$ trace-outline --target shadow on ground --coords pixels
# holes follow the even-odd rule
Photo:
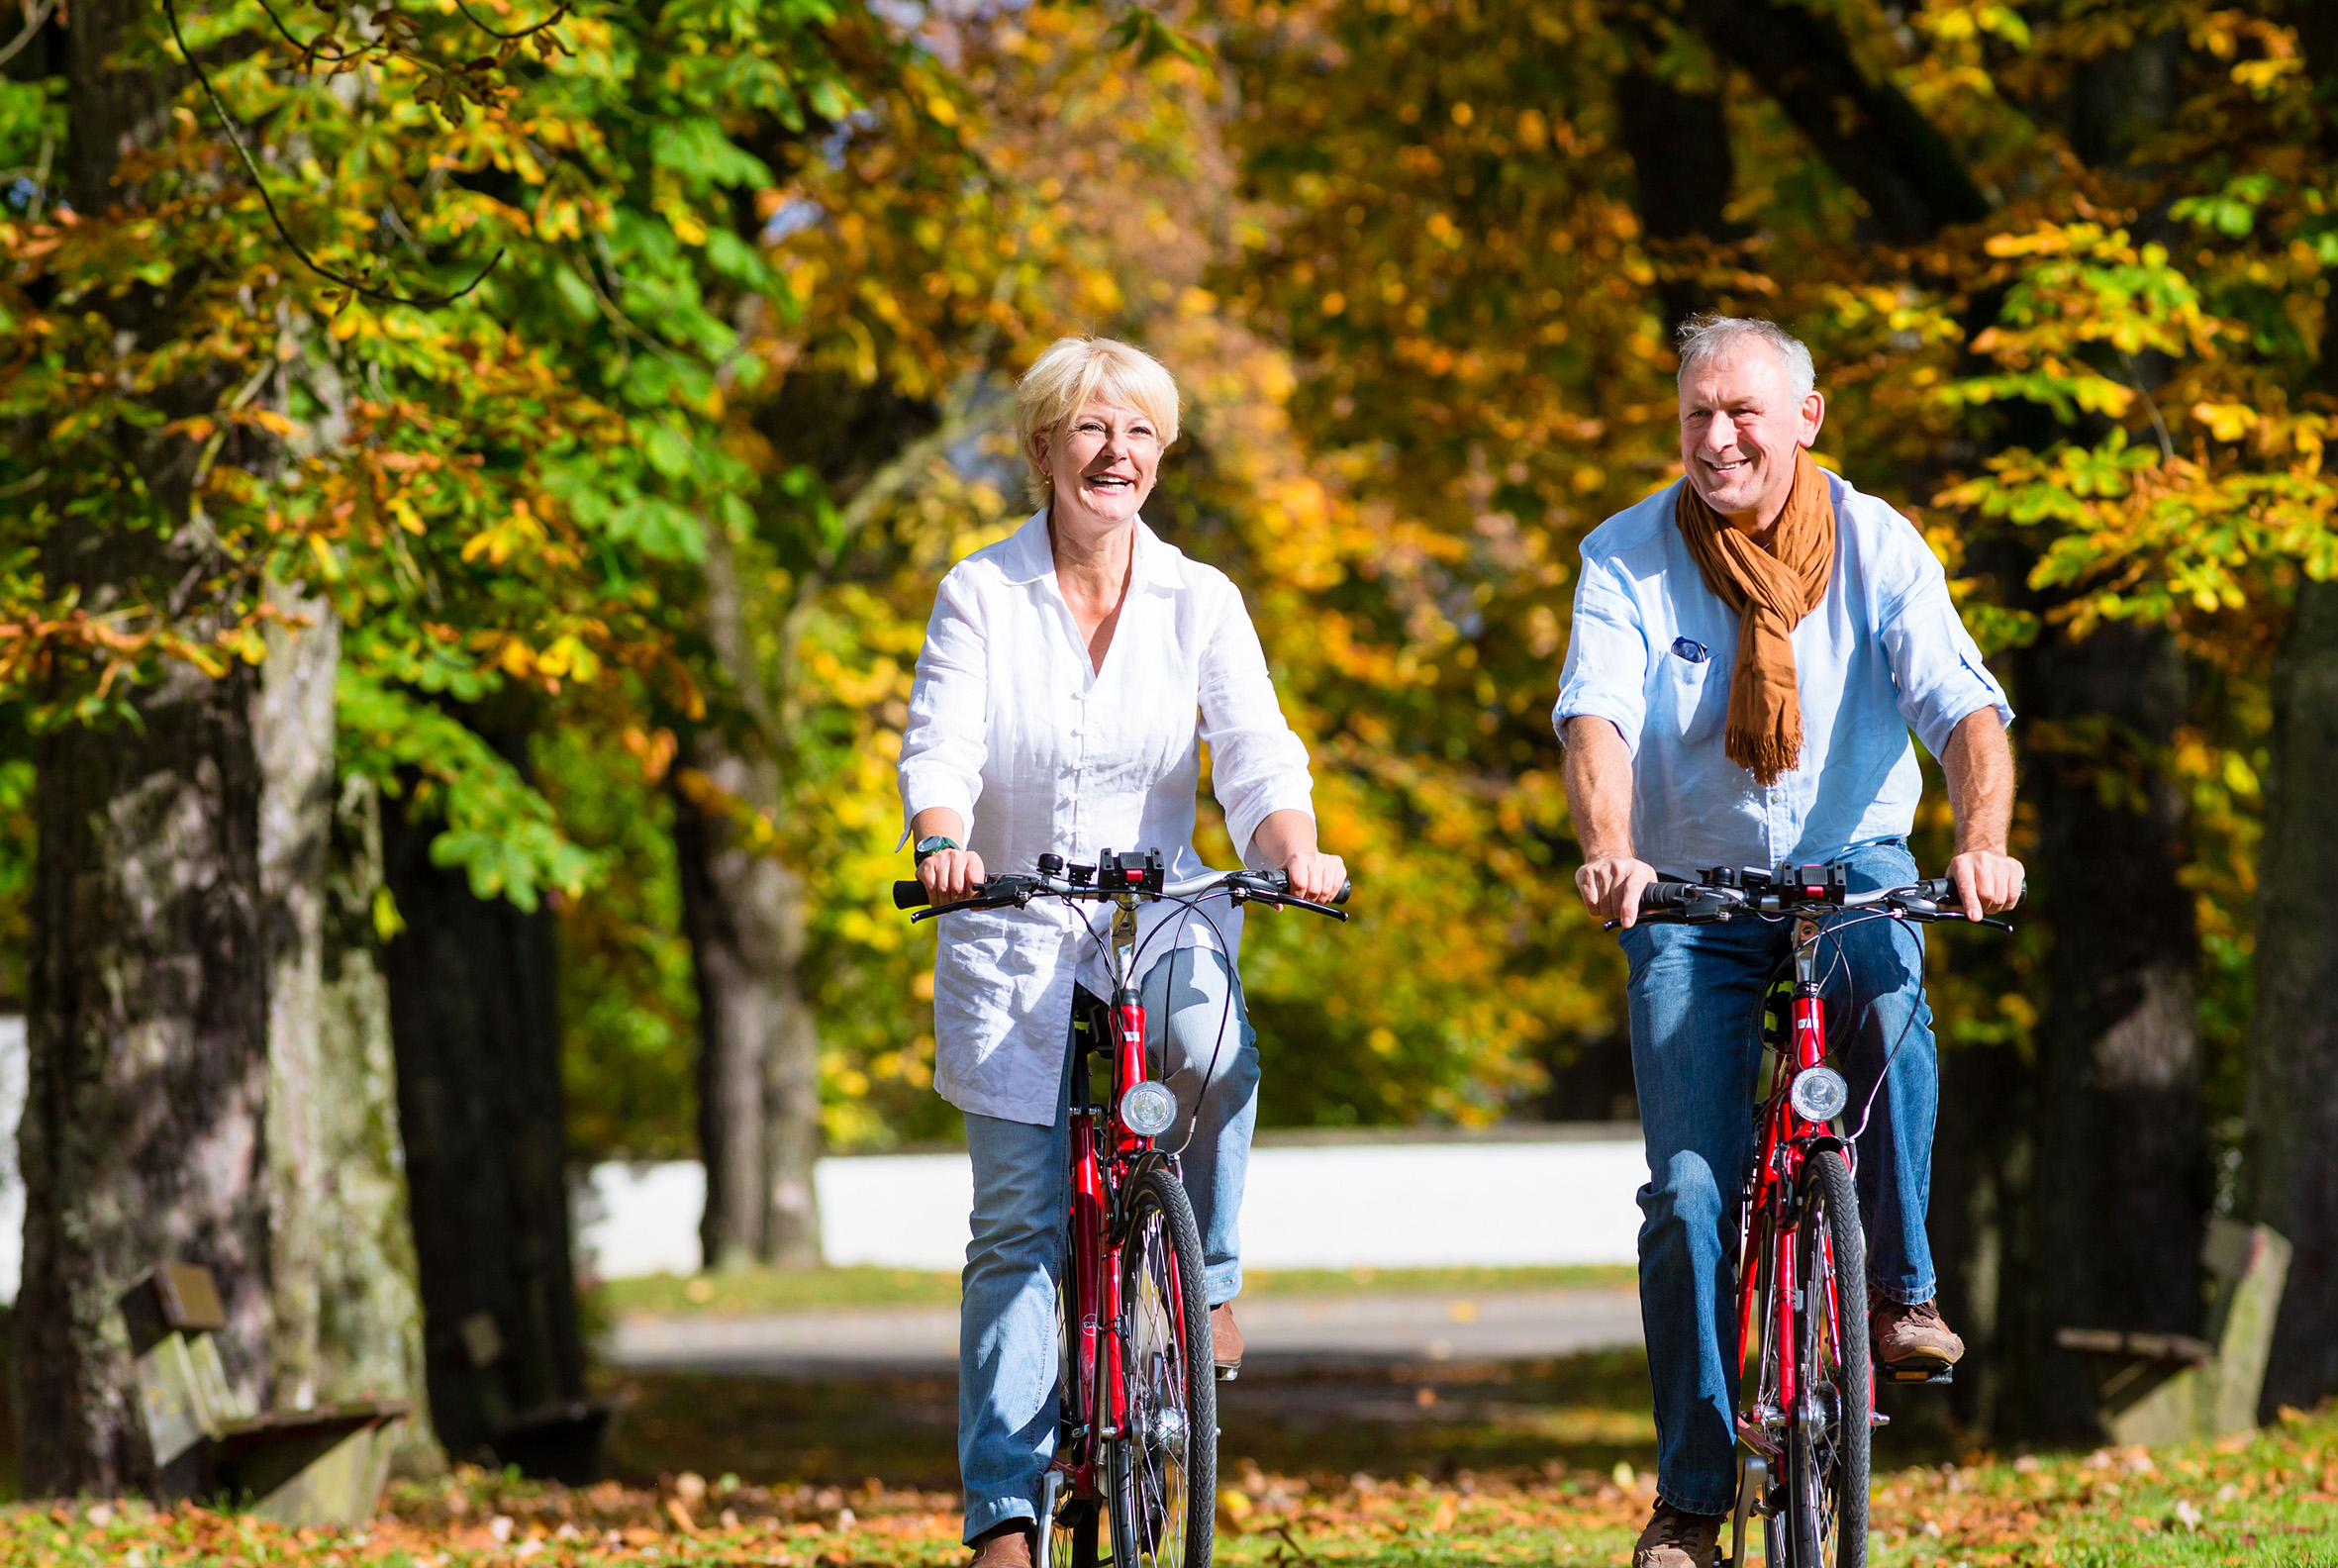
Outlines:
[[[1220,1386],[1221,1475],[1248,1461],[1271,1475],[1448,1479],[1460,1470],[1553,1469],[1606,1474],[1621,1462],[1644,1474],[1656,1458],[1645,1355],[1632,1349],[1530,1362],[1356,1364],[1247,1370],[1239,1381]],[[731,1375],[628,1373],[605,1380],[624,1405],[612,1438],[611,1474],[633,1483],[693,1471],[710,1476],[732,1472],[752,1483],[798,1482],[851,1487],[875,1477],[889,1487],[955,1488],[956,1380],[946,1375],[804,1379]],[[1961,1444],[1939,1416],[1946,1404],[1936,1390],[1888,1395],[1898,1415],[1878,1436],[1877,1469],[1954,1458]]]

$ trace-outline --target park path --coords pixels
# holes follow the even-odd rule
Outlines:
[[[1236,1312],[1246,1339],[1246,1366],[1270,1372],[1364,1363],[1527,1360],[1638,1345],[1643,1337],[1637,1294],[1630,1286],[1455,1293],[1403,1292],[1262,1297],[1240,1301]],[[627,1371],[690,1371],[812,1377],[955,1369],[958,1326],[955,1307],[823,1309],[763,1315],[628,1318],[614,1326],[605,1363]]]

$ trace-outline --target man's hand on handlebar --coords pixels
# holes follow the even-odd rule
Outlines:
[[[1659,879],[1654,868],[1641,860],[1623,857],[1608,857],[1588,861],[1575,874],[1576,885],[1595,920],[1618,922],[1626,930],[1637,924],[1641,891]]]
[[[918,879],[925,888],[931,904],[936,907],[971,899],[978,894],[985,879],[985,870],[980,855],[970,850],[941,849],[927,857],[917,869]]]
[[[1991,850],[1973,850],[1957,854],[1948,864],[1947,872],[1968,919],[1978,922],[1983,916],[2010,909],[2019,903],[2025,887],[2025,870],[2019,861],[2003,853]]]

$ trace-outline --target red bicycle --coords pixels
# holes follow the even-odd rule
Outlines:
[[[1121,856],[1106,849],[1095,865],[1066,865],[1059,855],[1040,856],[1037,873],[993,876],[973,899],[921,911],[917,921],[964,910],[1027,906],[1034,897],[1113,905],[1107,952],[1113,995],[1075,1010],[1070,1103],[1070,1199],[1063,1279],[1058,1293],[1061,1377],[1057,1449],[1042,1483],[1037,1568],[1208,1568],[1214,1548],[1218,1427],[1213,1348],[1200,1232],[1182,1182],[1178,1152],[1156,1144],[1178,1119],[1177,1096],[1147,1070],[1145,1008],[1133,982],[1141,952],[1136,911],[1150,900],[1178,903],[1203,920],[1208,897],[1305,909],[1345,922],[1345,912],[1292,896],[1285,873],[1241,871],[1167,885],[1159,851]],[[917,909],[928,901],[921,882],[896,882],[896,906]],[[1109,1515],[1113,1556],[1099,1558],[1102,1527]],[[1100,1057],[1108,1071],[1101,1096],[1094,1067]]]
[[[1788,865],[1771,872],[1714,867],[1698,884],[1659,882],[1642,891],[1642,919],[1695,925],[1745,916],[1794,923],[1792,987],[1764,1026],[1773,1067],[1769,1092],[1758,1112],[1759,1152],[1741,1195],[1738,1305],[1740,1371],[1749,1386],[1735,1422],[1743,1456],[1728,1564],[1747,1568],[1750,1517],[1760,1517],[1769,1568],[1865,1568],[1872,1429],[1885,1421],[1875,1406],[1863,1232],[1854,1183],[1857,1129],[1845,1133],[1848,1080],[1825,1060],[1829,1035],[1817,953],[1822,940],[1869,919],[1924,924],[1968,920],[1946,878],[1854,895],[1841,865]],[[1899,1381],[1947,1382],[1949,1373],[1927,1371]]]

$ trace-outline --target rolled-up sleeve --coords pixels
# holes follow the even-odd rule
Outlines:
[[[2014,717],[2001,686],[1988,670],[1949,594],[1943,568],[1913,528],[1901,521],[1896,561],[1900,592],[1882,606],[1878,629],[1897,686],[1899,712],[1934,757],[1941,756],[1956,726],[1975,712],[1993,707],[2007,727]]]
[[[1577,586],[1569,644],[1562,671],[1560,693],[1553,711],[1553,725],[1563,742],[1567,721],[1575,717],[1602,717],[1613,723],[1631,753],[1636,756],[1645,719],[1648,648],[1640,614],[1605,562],[1586,555]]]
[[[1224,587],[1224,604],[1203,652],[1199,680],[1200,737],[1210,748],[1214,792],[1224,812],[1227,830],[1238,854],[1248,863],[1252,835],[1269,815],[1288,808],[1313,815],[1312,781],[1307,750],[1283,715],[1254,627],[1237,591],[1229,584]]]
[[[899,781],[907,822],[932,807],[953,810],[971,831],[986,758],[989,710],[985,632],[977,605],[958,572],[952,572],[940,586],[916,670],[902,745]]]

